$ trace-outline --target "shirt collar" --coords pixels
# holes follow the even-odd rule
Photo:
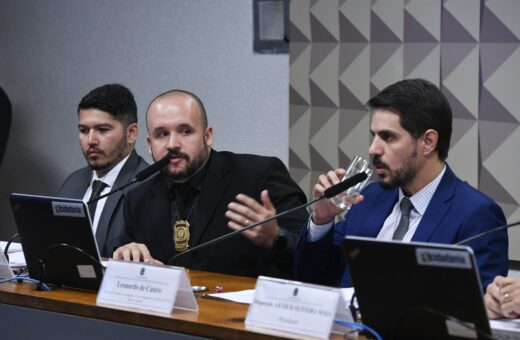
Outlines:
[[[113,187],[116,180],[122,168],[126,162],[130,155],[131,154],[129,154],[121,160],[104,176],[100,178],[95,171],[91,171],[93,172],[91,183],[91,185],[94,180],[100,180],[104,182],[108,187]]]
[[[170,192],[174,186],[188,186],[195,189],[199,192],[202,190],[203,183],[208,166],[209,162],[209,160],[208,160],[201,170],[198,172],[186,182],[182,184],[179,184],[174,182],[167,176],[166,175],[168,186],[168,188]]]
[[[446,164],[444,164],[442,171],[428,184],[420,190],[410,197],[410,199],[413,205],[414,210],[418,212],[422,216],[425,212],[444,174],[446,170]],[[399,202],[405,196],[401,188],[399,188]]]

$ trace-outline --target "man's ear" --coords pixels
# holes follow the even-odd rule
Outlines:
[[[131,145],[135,145],[138,133],[138,127],[137,123],[131,123],[127,128],[127,139],[129,144]]]
[[[432,129],[427,129],[423,135],[423,153],[425,156],[431,154],[436,151],[436,147],[438,142],[438,133],[436,130]]]

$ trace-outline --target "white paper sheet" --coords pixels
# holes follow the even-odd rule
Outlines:
[[[18,268],[25,267],[26,263],[22,248],[20,243],[18,243],[14,242],[10,244],[8,251],[9,259],[9,263],[10,267],[14,268]],[[4,250],[7,243],[6,241],[0,241],[0,247]]]

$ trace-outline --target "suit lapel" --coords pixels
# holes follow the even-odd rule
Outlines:
[[[211,221],[217,207],[221,203],[221,199],[230,183],[230,176],[226,176],[229,171],[229,167],[225,159],[219,154],[212,150],[202,189],[199,195],[197,205],[197,210],[193,220],[193,224],[191,230],[192,245],[197,245],[205,231],[209,226],[209,222]]]
[[[99,248],[101,252],[105,247],[105,243],[107,238],[109,225],[117,206],[123,195],[122,190],[109,196],[106,201],[96,229],[96,240]],[[133,151],[121,169],[111,190],[116,189],[128,183],[131,179],[133,173],[138,164],[138,157],[135,151]]]
[[[439,226],[444,217],[451,208],[451,204],[450,201],[454,194],[457,181],[457,179],[451,170],[447,165],[445,173],[422,218],[412,239],[414,241],[427,242],[435,231]]]
[[[67,197],[78,199],[83,199],[92,178],[92,170],[89,169],[91,168],[86,167],[82,169],[80,177],[81,177],[80,181],[78,181],[74,183],[72,183],[73,187],[71,187],[70,191],[67,195]]]
[[[363,228],[360,232],[362,236],[373,237],[377,237],[383,226],[385,221],[392,211],[393,208],[398,199],[398,190],[393,190],[390,192],[386,192],[384,191],[379,194],[379,201],[375,209],[371,212],[367,214],[365,219]]]

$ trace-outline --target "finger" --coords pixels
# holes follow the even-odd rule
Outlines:
[[[246,226],[252,224],[257,219],[251,219],[246,215],[238,214],[230,210],[226,211],[225,216],[232,221],[242,226]]]
[[[364,196],[362,194],[358,194],[355,199],[353,204],[358,204],[364,200]]]
[[[159,265],[164,265],[164,263],[158,260],[154,259],[153,259],[147,263]]]
[[[333,178],[332,180],[329,176],[329,174],[334,172],[330,171],[325,175],[320,175],[318,179],[318,184],[322,186],[326,189],[335,184]],[[334,174],[333,176],[337,178],[338,177]],[[336,183],[340,181],[338,179]]]
[[[500,296],[500,286],[498,286],[494,281],[488,285],[486,289],[486,294],[485,296],[490,298],[491,299],[498,300],[498,299]]]
[[[137,244],[141,257],[141,259],[145,262],[149,262],[153,260],[154,260],[145,244]]]
[[[496,276],[492,283],[499,287],[503,287],[511,283],[512,280],[509,278],[501,276]]]
[[[339,169],[335,169],[336,176],[339,178],[343,178],[345,176],[346,172],[346,170],[342,168],[337,168]]]
[[[341,177],[336,173],[336,170],[332,171],[332,170],[327,173],[327,176],[332,184],[334,185],[339,183],[341,181]]]
[[[509,302],[501,304],[501,312],[505,317],[510,318],[515,318],[518,316],[518,312],[515,309],[515,303],[512,301]]]
[[[139,247],[134,246],[129,249],[129,256],[131,261],[138,262],[141,260],[141,254],[139,250]]]
[[[131,247],[127,246],[124,246],[122,250],[122,256],[123,260],[127,261],[131,261],[132,260],[131,255]]]
[[[486,300],[485,298],[485,302],[486,308],[489,318],[494,319],[503,317],[503,315],[501,311],[500,306],[497,302],[492,299],[490,300]]]
[[[255,230],[258,228],[256,227],[252,228],[247,230],[245,230],[241,233],[251,238],[252,237],[254,237],[257,233]],[[234,222],[230,221],[229,223],[228,221],[228,227],[234,230],[239,230],[244,228],[243,226]]]
[[[113,259],[123,259],[122,251],[122,247],[117,248],[113,253],[112,256]]]
[[[268,190],[263,190],[261,193],[261,198],[264,208],[274,213],[275,215],[276,211],[276,210],[270,199],[269,195]]]
[[[324,187],[319,183],[315,185],[313,189],[313,197],[316,198],[322,196],[325,190],[325,187]]]
[[[240,225],[232,221],[229,221],[228,223],[228,227],[233,230],[238,230],[243,228],[242,225]]]
[[[253,208],[244,204],[243,204],[236,202],[232,202],[228,204],[228,209],[233,211],[250,219],[258,219],[258,218],[262,212],[263,213],[264,208],[257,203],[255,207]]]
[[[242,204],[249,208],[255,212],[260,212],[263,208],[256,200],[251,197],[244,194],[239,194],[236,196],[236,200]]]
[[[250,216],[248,215],[253,213],[253,212],[250,208],[246,206],[236,202],[232,202],[228,204],[228,210],[233,212],[242,216]]]

